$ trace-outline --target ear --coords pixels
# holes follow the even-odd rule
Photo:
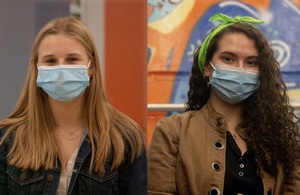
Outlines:
[[[205,63],[204,68],[203,76],[210,76],[212,72],[212,70],[210,64],[206,64]]]
[[[38,62],[35,62],[33,57],[30,57],[30,68],[34,70],[38,70],[38,66],[40,66],[36,63]]]
[[[89,77],[93,77],[94,75],[94,66],[91,66],[91,64],[87,71],[88,73],[88,75]]]
[[[36,66],[38,65],[34,64],[34,60],[32,56],[30,59],[30,65],[32,66]]]

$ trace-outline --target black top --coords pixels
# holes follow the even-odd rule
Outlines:
[[[248,195],[263,195],[263,185],[262,180],[257,174],[257,164],[254,157],[255,157],[254,153],[248,150],[242,155],[240,150],[234,139],[230,133],[231,132],[227,132],[227,137],[226,164],[226,168],[224,186],[224,195],[235,195],[239,194]]]

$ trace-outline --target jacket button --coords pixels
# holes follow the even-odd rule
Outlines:
[[[99,172],[98,175],[101,179],[102,178],[105,176],[105,173],[103,172]]]
[[[212,165],[213,170],[218,171],[222,170],[221,169],[221,165],[218,163],[214,162]]]
[[[53,182],[54,180],[54,176],[51,174],[47,176],[48,183],[49,182]]]
[[[221,194],[218,188],[217,187],[213,187],[209,192],[208,194],[211,195],[221,195]]]
[[[214,147],[217,149],[223,149],[224,147],[224,146],[221,141],[218,141],[214,143]]]
[[[19,178],[21,180],[19,181],[23,181],[22,182],[26,180],[26,174],[24,173],[22,174],[21,174]]]
[[[223,125],[224,123],[224,119],[222,118],[217,118],[215,122],[215,124],[219,127]]]

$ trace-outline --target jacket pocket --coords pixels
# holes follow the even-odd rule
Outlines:
[[[118,171],[106,172],[105,174],[99,173],[100,174],[95,173],[91,174],[90,172],[82,171],[81,170],[78,177],[79,187],[79,192],[83,192],[84,189],[89,189],[90,193],[88,194],[108,194],[106,195],[113,194],[118,194]]]
[[[12,194],[35,194],[42,193],[43,187],[43,180],[45,176],[45,171],[43,170],[37,171],[27,170],[23,171],[23,170],[12,166],[8,166],[6,171],[8,176],[8,189],[11,195]]]

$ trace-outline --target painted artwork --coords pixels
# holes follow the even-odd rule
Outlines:
[[[194,49],[200,45],[208,33],[219,24],[214,24],[208,21],[213,14],[220,12],[228,15],[232,17],[239,15],[247,15],[264,21],[264,24],[257,26],[267,37],[272,47],[281,66],[282,72],[292,103],[300,104],[300,55],[300,35],[300,0],[255,0],[241,1],[187,0],[148,0],[148,104],[161,103],[184,103],[187,101],[188,81],[192,64]],[[150,122],[149,131],[152,128]]]

